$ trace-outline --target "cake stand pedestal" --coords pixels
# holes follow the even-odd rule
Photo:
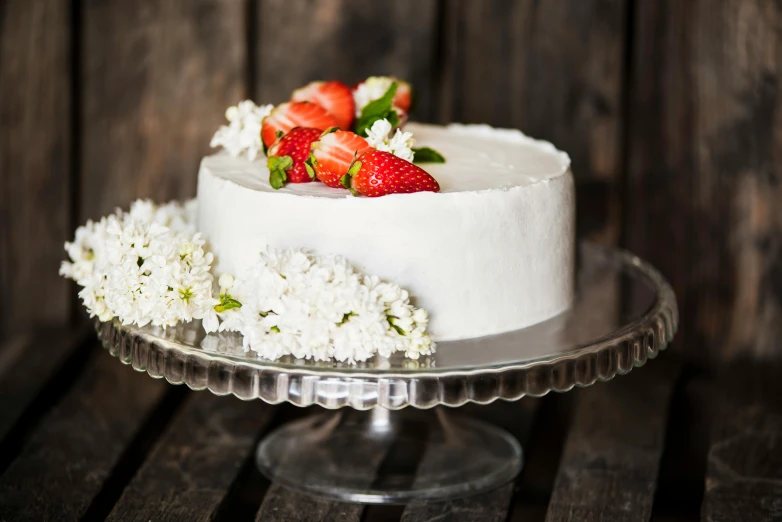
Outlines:
[[[488,491],[512,480],[522,467],[522,449],[507,431],[475,419],[458,416],[440,406],[458,407],[470,402],[485,404],[501,399],[510,401],[605,381],[643,365],[667,346],[677,329],[678,314],[673,290],[654,268],[628,252],[583,242],[578,248],[576,301],[568,312],[525,329],[482,338],[438,343],[436,355],[415,361],[400,357],[378,358],[356,365],[287,359],[268,361],[241,350],[241,338],[233,334],[206,335],[197,322],[166,329],[124,326],[115,321],[97,323],[98,336],[110,353],[138,371],[198,390],[207,389],[218,395],[233,394],[242,399],[260,399],[273,404],[289,402],[299,406],[317,405],[330,409],[281,426],[263,439],[256,452],[259,469],[272,480],[298,491],[339,500],[369,503],[399,503],[417,500],[440,500]]]

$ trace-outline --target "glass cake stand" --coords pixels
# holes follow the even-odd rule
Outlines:
[[[678,315],[674,292],[657,270],[629,252],[582,242],[578,247],[576,300],[570,310],[549,320],[521,330],[475,339],[438,343],[436,355],[414,361],[402,357],[378,358],[356,365],[286,359],[268,361],[241,350],[241,338],[234,334],[206,335],[199,324],[191,323],[168,329],[125,326],[116,321],[97,323],[97,332],[105,348],[124,363],[151,376],[220,395],[233,394],[242,399],[260,399],[273,404],[289,402],[298,406],[318,405],[326,409],[283,425],[266,436],[257,447],[257,464],[269,479],[305,493],[346,501],[373,503],[397,503],[415,500],[439,500],[487,491],[514,479],[522,467],[522,449],[508,432],[476,419],[456,416],[447,407],[426,411],[436,406],[458,407],[470,402],[486,404],[498,399],[513,401],[526,395],[538,397],[553,391],[561,392],[607,380],[641,366],[665,349],[677,329]]]

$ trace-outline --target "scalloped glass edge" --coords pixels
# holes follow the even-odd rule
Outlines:
[[[470,402],[484,404],[498,400],[515,401],[526,395],[540,397],[552,391],[565,392],[577,386],[584,387],[625,374],[654,358],[670,343],[678,328],[678,311],[672,288],[658,271],[637,257],[623,250],[595,247],[609,251],[642,272],[657,288],[657,297],[653,306],[637,321],[618,330],[611,335],[564,355],[495,367],[440,371],[433,369],[396,373],[296,368],[288,365],[283,367],[269,361],[241,362],[205,352],[123,327],[118,321],[96,322],[96,330],[104,348],[124,363],[155,378],[165,378],[170,384],[185,384],[193,390],[208,390],[217,395],[232,394],[243,400],[260,399],[271,404],[286,402],[302,407],[316,405],[329,409],[348,407],[361,410],[381,407],[395,410],[410,406],[424,410],[439,405],[458,407]]]

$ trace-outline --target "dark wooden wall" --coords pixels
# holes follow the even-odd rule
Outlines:
[[[140,195],[162,200],[194,196],[198,163],[227,106],[249,95],[259,102],[281,102],[294,87],[313,79],[333,77],[353,81],[371,74],[394,74],[411,80],[420,94],[416,119],[436,122],[463,121],[517,127],[534,136],[548,139],[571,154],[578,185],[579,227],[582,236],[627,247],[657,265],[674,284],[683,314],[677,349],[705,362],[746,354],[765,357],[782,354],[782,182],[777,151],[781,149],[782,3],[776,0],[236,0],[2,0],[0,12],[0,336],[37,324],[70,321],[79,314],[72,288],[56,275],[63,243],[83,220],[100,216]]]

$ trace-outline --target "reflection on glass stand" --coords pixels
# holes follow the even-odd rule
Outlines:
[[[435,356],[418,362],[399,358],[370,360],[359,365],[292,360],[268,361],[242,351],[240,338],[228,335],[206,336],[197,322],[168,329],[125,327],[116,322],[97,323],[98,334],[106,348],[123,362],[156,377],[221,394],[231,393],[243,399],[259,398],[271,403],[289,402],[301,406],[319,405],[337,412],[321,412],[282,426],[262,440],[257,451],[258,468],[271,479],[299,491],[345,501],[377,503],[460,497],[495,488],[513,479],[522,467],[522,452],[518,443],[507,431],[475,419],[456,416],[450,408],[473,402],[486,404],[498,399],[516,400],[526,395],[538,396],[607,380],[641,365],[667,347],[677,329],[678,315],[674,294],[657,270],[627,252],[583,242],[579,247],[576,301],[571,309],[557,317],[525,329],[489,337],[440,343]]]

